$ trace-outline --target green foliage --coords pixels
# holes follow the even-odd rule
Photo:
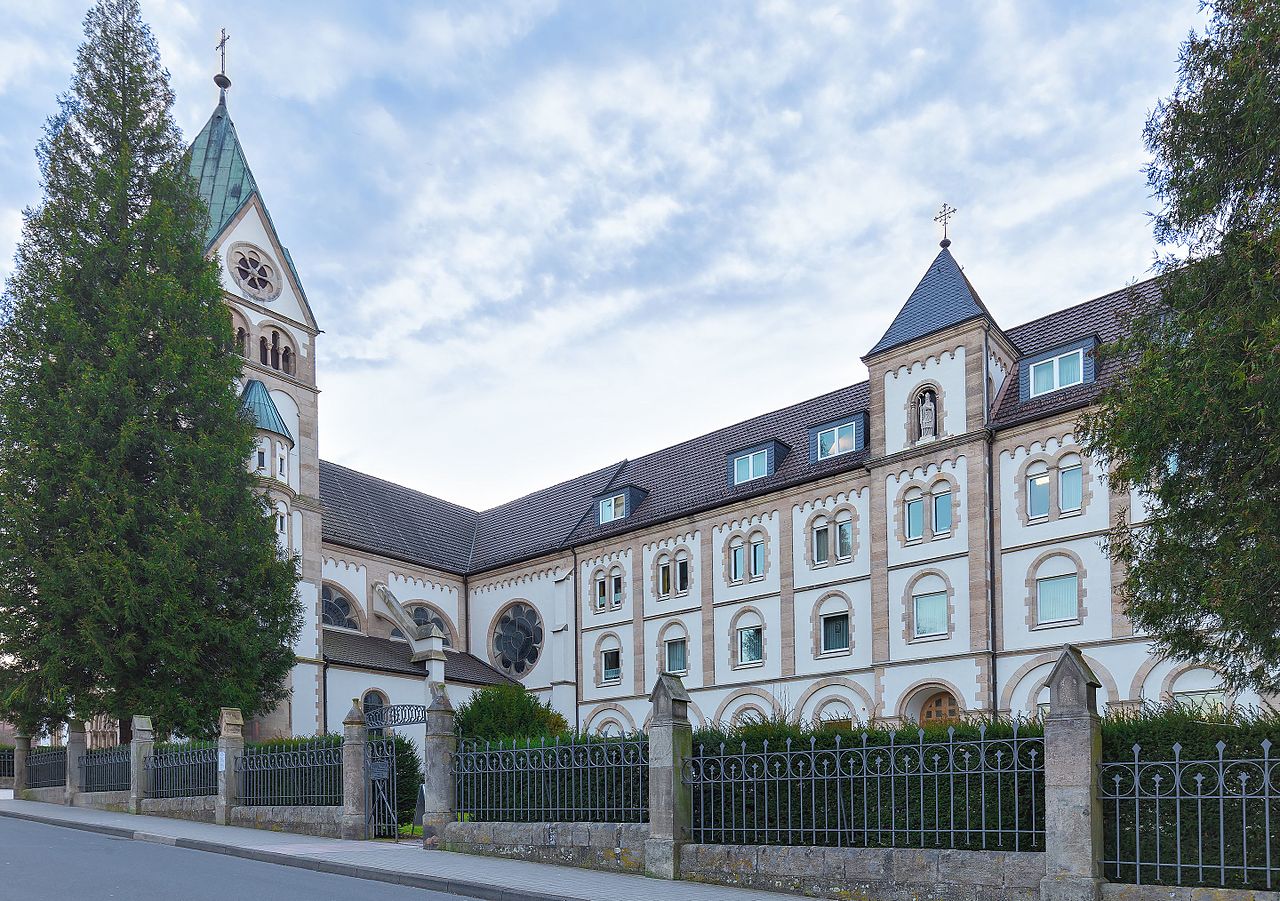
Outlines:
[[[1208,662],[1222,673],[1228,688],[1280,689],[1280,485],[1280,151],[1280,4],[1272,0],[1220,0],[1212,5],[1209,27],[1184,43],[1177,91],[1154,110],[1147,124],[1146,139],[1153,156],[1147,175],[1164,208],[1154,219],[1157,240],[1187,250],[1161,260],[1162,307],[1137,314],[1127,336],[1101,352],[1125,364],[1124,375],[1104,392],[1099,409],[1084,418],[1082,434],[1092,455],[1113,463],[1112,484],[1121,490],[1140,489],[1149,494],[1153,515],[1138,528],[1121,521],[1109,535],[1108,550],[1127,570],[1121,593],[1133,621],[1171,658]]]
[[[456,720],[460,734],[464,739],[495,741],[560,735],[568,732],[568,722],[546,702],[541,702],[521,686],[505,684],[484,687],[456,709]]]
[[[245,750],[290,750],[306,748],[340,748],[343,743],[343,734],[330,733],[312,736],[284,737],[245,742]]]
[[[1207,712],[1188,705],[1172,702],[1108,714],[1102,719],[1103,761],[1120,763],[1133,761],[1135,743],[1140,746],[1143,761],[1173,760],[1173,744],[1180,744],[1183,759],[1213,760],[1217,758],[1217,742],[1225,742],[1224,756],[1228,758],[1249,758],[1262,756],[1261,742],[1267,739],[1280,748],[1280,712],[1255,709],[1232,708],[1216,712]]]
[[[795,720],[783,715],[775,715],[767,719],[757,719],[738,724],[710,724],[694,732],[694,744],[715,752],[723,742],[727,751],[740,751],[744,743],[749,753],[762,750],[766,740],[771,751],[783,749],[789,739],[794,749],[807,748],[829,749],[836,747],[838,737],[840,747],[862,746],[864,734],[867,747],[887,746],[891,740],[898,745],[919,741],[922,728],[925,743],[944,742],[953,734],[956,741],[976,740],[985,732],[987,738],[1010,738],[1016,729],[1018,736],[1036,737],[1043,735],[1043,727],[1037,720],[1001,717],[973,717],[950,723],[925,725],[906,723],[890,728],[854,722],[846,729],[827,722],[809,723]]]
[[[184,146],[171,114],[173,93],[136,0],[100,0],[89,13],[72,83],[38,150],[44,189],[42,204],[27,210],[15,268],[0,303],[0,714],[30,732],[102,713],[126,723],[135,712],[149,713],[159,733],[209,737],[222,706],[239,707],[249,717],[281,700],[301,622],[295,561],[279,556],[272,524],[245,464],[254,438],[232,385],[240,372],[215,260],[206,259],[203,244],[208,215],[184,167]]]
[[[398,734],[392,734],[395,752],[396,794],[397,822],[403,824],[412,822],[423,777],[422,761],[413,743],[405,737]]]

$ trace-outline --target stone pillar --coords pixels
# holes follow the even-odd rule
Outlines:
[[[132,719],[132,736],[130,748],[130,790],[128,806],[129,813],[142,814],[142,801],[149,796],[151,772],[145,768],[145,760],[154,753],[154,734],[150,716],[134,715]]]
[[[441,681],[428,681],[430,696],[423,753],[424,770],[422,827],[424,848],[439,848],[443,842],[445,826],[456,819],[456,787],[454,771],[454,761],[457,751],[457,741],[454,710],[448,697],[445,684]]]
[[[1101,897],[1102,815],[1098,792],[1098,768],[1101,758],[1101,734],[1096,695],[1100,683],[1077,648],[1068,644],[1063,651],[1048,678],[1050,710],[1044,721],[1045,743],[1046,875],[1041,883],[1041,901],[1098,901]]]
[[[13,797],[21,800],[22,794],[27,788],[28,774],[27,766],[31,743],[30,736],[23,734],[16,734],[15,739]]]
[[[83,773],[80,765],[81,759],[87,752],[85,725],[82,721],[73,721],[68,722],[68,734],[66,746],[65,804],[69,806],[73,805],[77,796],[83,791],[82,781]]]
[[[238,708],[221,708],[219,727],[217,768],[218,772],[217,794],[215,800],[215,823],[225,825],[230,824],[233,808],[237,806],[238,794],[238,782],[235,766],[235,759],[243,755],[244,747],[242,711]]]
[[[691,795],[682,778],[685,760],[692,755],[692,731],[687,712],[689,697],[679,677],[662,672],[651,694],[652,716],[649,728],[649,836],[645,844],[645,874],[653,878],[675,879],[679,877],[679,858],[681,845],[687,841],[691,811]]]
[[[341,837],[345,839],[362,839],[366,837],[365,798],[367,788],[365,774],[365,749],[367,741],[367,730],[359,699],[353,699],[353,705],[343,721],[344,731],[342,751],[343,785],[343,807],[340,826]]]
[[[414,652],[411,656],[412,662],[423,662],[426,669],[426,690],[428,707],[431,702],[431,684],[436,683],[444,684],[445,680],[445,671],[444,635],[434,623],[419,627],[416,637]]]

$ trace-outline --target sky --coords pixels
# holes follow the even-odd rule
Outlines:
[[[1142,130],[1148,111],[1174,88],[1179,43],[1204,21],[1195,0],[1110,2],[837,3],[776,0],[448,2],[142,2],[177,93],[175,117],[190,140],[216,106],[217,32],[227,28],[228,106],[268,209],[299,270],[318,321],[321,457],[478,509],[867,378],[862,361],[938,252],[934,215],[944,201],[956,207],[951,250],[999,323],[1007,328],[1147,277],[1153,261]],[[23,210],[41,198],[34,149],[58,94],[68,88],[86,2],[0,0],[0,278],[10,272]]]

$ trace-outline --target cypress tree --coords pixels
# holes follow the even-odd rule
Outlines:
[[[173,92],[137,0],[101,0],[88,12],[72,81],[37,150],[45,197],[25,212],[22,238],[0,308],[0,714],[28,729],[50,728],[67,719],[107,714],[127,726],[133,713],[150,713],[158,729],[196,736],[210,734],[221,706],[239,706],[250,716],[280,701],[302,621],[295,594],[297,563],[279,552],[271,519],[246,466],[255,433],[240,409],[234,383],[240,372],[216,263],[203,255],[208,214],[186,170],[183,141],[172,117]]]

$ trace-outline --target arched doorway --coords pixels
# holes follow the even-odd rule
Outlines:
[[[923,725],[935,725],[953,722],[959,719],[959,707],[955,698],[948,690],[939,690],[926,697],[922,704],[919,721]]]

